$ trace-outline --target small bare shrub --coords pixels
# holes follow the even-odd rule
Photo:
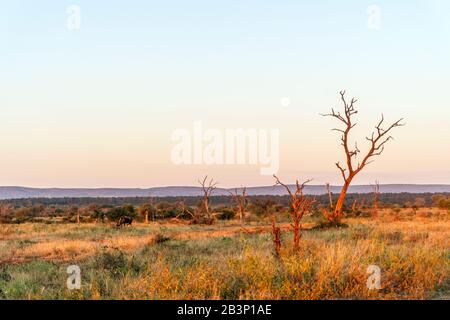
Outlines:
[[[168,236],[162,233],[157,233],[155,237],[154,242],[158,244],[166,242],[170,240],[171,238]]]

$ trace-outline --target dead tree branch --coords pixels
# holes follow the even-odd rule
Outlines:
[[[293,229],[294,235],[294,249],[296,252],[299,248],[299,242],[301,235],[301,220],[305,214],[310,211],[312,205],[315,201],[315,199],[308,197],[304,194],[304,189],[305,185],[313,180],[311,179],[307,180],[300,184],[298,180],[296,180],[295,189],[293,192],[286,184],[282,183],[276,175],[272,175],[276,180],[276,184],[284,187],[288,193],[290,197],[290,201],[291,217],[292,221],[291,225]]]
[[[369,143],[369,148],[360,161],[356,163],[355,162],[361,152],[356,142],[354,147],[350,147],[350,132],[356,125],[351,118],[359,112],[354,108],[357,101],[354,97],[349,103],[345,97],[345,91],[341,91],[340,95],[344,110],[343,114],[337,112],[332,108],[330,113],[321,115],[336,118],[340,123],[344,125],[343,128],[335,128],[331,130],[340,132],[341,136],[340,140],[345,154],[346,164],[342,166],[339,161],[335,163],[343,178],[344,184],[334,210],[334,214],[331,216],[331,220],[339,221],[343,214],[343,206],[346,194],[352,180],[364,167],[372,162],[373,158],[382,154],[386,143],[393,139],[389,134],[394,128],[404,126],[402,118],[387,126],[387,128],[383,128],[384,120],[383,113],[380,120],[371,135],[365,138]]]

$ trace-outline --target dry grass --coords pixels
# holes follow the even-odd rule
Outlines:
[[[293,253],[288,225],[283,225],[283,247],[280,259],[273,258],[269,225],[247,225],[244,230],[234,222],[221,223],[213,226],[189,226],[177,224],[140,224],[129,228],[117,229],[96,224],[74,225],[0,225],[0,257],[4,265],[0,270],[0,294],[6,298],[59,299],[423,299],[448,297],[450,288],[450,236],[450,219],[448,211],[427,208],[412,215],[408,210],[397,212],[383,210],[378,219],[364,218],[347,219],[348,228],[304,231],[299,252]],[[78,291],[68,291],[65,287],[65,267],[70,263],[79,263],[83,273],[83,288]],[[368,290],[366,268],[372,264],[378,265],[382,271],[381,290]],[[154,238],[158,235],[168,241],[157,243]]]
[[[79,261],[95,254],[102,248],[114,248],[126,251],[133,251],[153,243],[162,225],[155,223],[149,224],[137,223],[131,228],[127,227],[118,229],[108,225],[86,224],[66,224],[46,226],[28,223],[19,225],[0,225],[0,248],[4,247],[0,256],[0,263],[18,263],[33,260],[37,258],[60,262]],[[248,226],[244,228],[240,226],[223,224],[207,227],[191,226],[163,223],[163,228],[169,234],[171,239],[182,240],[188,240],[235,236],[237,234],[244,233],[249,234],[266,232],[271,228],[267,226]],[[284,224],[283,229],[288,230],[290,225]]]

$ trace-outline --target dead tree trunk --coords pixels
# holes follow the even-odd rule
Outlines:
[[[154,223],[155,221],[155,213],[156,215],[155,201],[153,196],[152,195],[149,199],[149,205],[150,203],[149,210],[151,210],[152,220]],[[148,220],[149,212],[147,211],[146,220],[148,224]]]
[[[329,201],[330,209],[333,209],[333,205],[332,196],[330,183],[326,183],[327,193],[328,193]]]
[[[357,203],[357,199],[355,199],[352,205],[352,214],[355,215],[358,209]]]
[[[336,203],[336,207],[332,216],[331,220],[335,222],[339,222],[342,219],[343,215],[343,207],[348,189],[350,185],[351,181],[351,179],[347,181],[346,181],[343,186],[341,190],[341,192]]]
[[[181,214],[187,214],[191,216],[191,223],[196,224],[213,224],[214,218],[210,208],[210,203],[209,199],[213,191],[216,187],[217,183],[215,183],[212,178],[208,183],[207,180],[208,176],[204,176],[206,177],[201,181],[199,179],[199,183],[202,188],[203,196],[202,201],[200,206],[193,209],[185,205],[184,201],[179,202],[178,206],[180,209]]]
[[[295,218],[292,224],[294,236],[293,239],[293,246],[295,251],[297,251],[299,248],[300,239],[301,235],[301,227],[300,220]]]
[[[373,161],[371,157],[381,155],[384,150],[385,144],[393,138],[388,134],[393,128],[403,126],[402,119],[395,122],[385,129],[382,128],[385,116],[381,115],[381,119],[375,127],[376,130],[370,136],[365,138],[369,143],[369,149],[361,161],[354,165],[353,160],[356,159],[360,151],[356,143],[354,148],[350,147],[349,135],[351,130],[356,124],[352,122],[352,116],[359,112],[353,107],[357,101],[354,97],[348,104],[345,98],[345,91],[341,91],[340,94],[344,107],[344,115],[332,109],[330,114],[323,114],[323,116],[330,116],[337,119],[345,125],[343,129],[337,128],[332,129],[341,133],[341,144],[344,150],[347,165],[343,166],[339,162],[335,163],[342,175],[344,183],[333,213],[328,216],[334,222],[339,222],[343,215],[343,207],[348,189],[354,177],[367,165]]]
[[[207,183],[208,176],[205,176],[203,180],[202,181],[198,181],[202,188],[203,194],[203,199],[204,219],[204,223],[208,224],[212,224],[214,220],[212,213],[211,214],[210,204],[209,200],[212,193],[216,188],[217,184],[212,178]]]
[[[373,187],[373,216],[376,217],[378,216],[379,202],[379,194],[380,190],[379,183],[378,181],[375,181],[375,185]]]
[[[231,196],[234,201],[236,206],[235,209],[239,216],[239,218],[242,225],[244,217],[244,216],[247,204],[246,197],[246,187],[243,187],[240,195],[237,188],[234,191],[234,193],[230,192]]]
[[[296,188],[294,192],[291,191],[289,187],[281,182],[275,174],[274,177],[276,180],[276,184],[284,187],[287,191],[290,196],[290,204],[292,225],[294,235],[293,246],[295,252],[299,249],[299,243],[301,235],[301,219],[303,218],[304,214],[310,211],[312,205],[316,200],[305,196],[304,192],[304,188],[307,183],[312,180],[308,180],[301,184],[300,185],[297,179],[295,187]]]
[[[275,255],[277,258],[280,257],[281,247],[281,229],[276,224],[276,220],[275,215],[273,212],[272,219],[272,231],[274,247],[274,251]]]

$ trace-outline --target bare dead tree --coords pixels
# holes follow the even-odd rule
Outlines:
[[[177,207],[179,212],[181,212],[174,218],[178,220],[181,215],[188,214],[191,218],[192,223],[194,224],[198,224],[202,222],[202,216],[203,218],[202,210],[199,208],[195,208],[193,209],[186,205],[184,200],[180,200],[182,201],[177,202]]]
[[[326,183],[326,187],[329,199],[330,209],[333,209],[333,205],[332,196],[330,183]]]
[[[373,187],[373,216],[378,216],[379,202],[379,198],[380,188],[379,183],[376,179],[375,184]]]
[[[153,196],[149,196],[149,203],[152,216],[152,221],[155,222],[156,216],[155,204],[155,200]],[[147,211],[147,215],[146,220],[148,224],[148,213]]]
[[[335,164],[341,173],[344,183],[342,188],[333,213],[328,216],[329,221],[339,222],[343,215],[343,206],[348,189],[354,177],[367,165],[374,161],[373,157],[381,155],[383,153],[386,143],[393,139],[389,134],[391,130],[397,127],[404,126],[402,122],[403,118],[396,121],[390,125],[385,129],[383,127],[384,117],[382,113],[381,119],[375,127],[375,131],[365,139],[369,142],[369,148],[367,152],[357,164],[353,162],[361,151],[356,142],[354,147],[350,147],[350,134],[351,130],[357,124],[352,122],[352,117],[359,112],[354,107],[357,101],[354,97],[348,103],[345,97],[345,91],[341,91],[340,94],[344,107],[344,114],[337,112],[332,108],[330,114],[321,114],[324,116],[329,116],[337,119],[345,125],[343,129],[339,128],[331,129],[341,133],[341,144],[344,150],[346,159],[346,165],[342,165],[338,161]]]
[[[139,213],[144,216],[144,220],[147,225],[149,222],[149,215],[151,212],[153,223],[155,220],[155,213],[154,198],[151,196],[150,195],[148,203],[145,203],[139,207]]]
[[[208,182],[208,176],[205,176],[203,180],[198,180],[198,181],[202,188],[203,194],[203,207],[205,215],[205,219],[208,223],[212,223],[213,219],[213,216],[210,207],[210,197],[213,191],[215,190],[218,183],[213,180],[213,178],[211,178]]]
[[[202,188],[203,197],[202,199],[201,206],[199,207],[192,208],[186,205],[184,201],[180,201],[176,204],[180,213],[176,218],[177,220],[180,215],[186,214],[190,216],[192,224],[212,224],[214,220],[214,217],[211,211],[210,204],[210,197],[212,193],[216,188],[217,184],[212,178],[208,181],[208,176],[204,176],[203,180],[198,180],[198,181]]]
[[[310,211],[312,205],[315,201],[315,199],[305,196],[304,192],[304,188],[306,184],[312,181],[311,179],[307,180],[301,184],[296,180],[295,191],[292,192],[288,186],[281,182],[277,176],[273,175],[276,180],[276,184],[284,187],[287,191],[290,197],[290,201],[291,217],[292,221],[291,225],[293,229],[294,237],[294,249],[296,252],[299,248],[299,242],[301,235],[301,219],[303,218],[304,214]]]
[[[236,187],[233,194],[233,192],[229,192],[236,206],[235,209],[239,216],[241,223],[242,224],[247,205],[246,196],[246,187],[242,187],[240,194],[237,189]]]
[[[352,205],[352,214],[355,215],[358,209],[358,206],[357,199],[354,199],[354,201]]]
[[[280,257],[281,247],[281,228],[277,225],[276,220],[275,213],[273,213],[272,216],[272,232],[274,248],[275,257],[279,258]]]

